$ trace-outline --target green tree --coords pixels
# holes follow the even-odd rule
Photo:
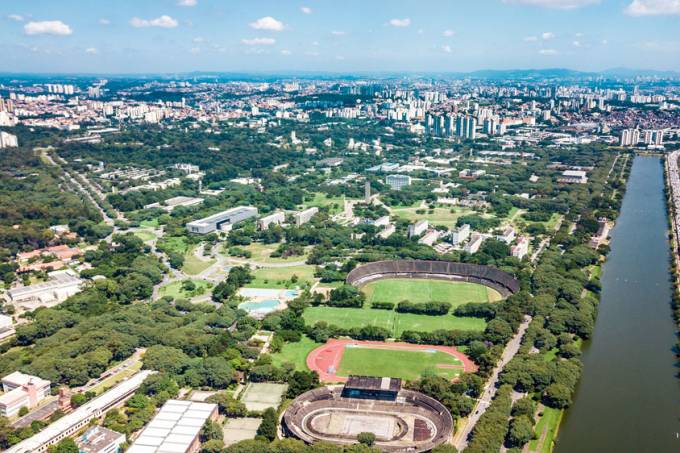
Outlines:
[[[276,438],[277,424],[277,418],[276,411],[272,408],[267,408],[263,414],[262,422],[259,427],[257,431],[257,435],[265,438],[271,441]]]
[[[357,441],[362,444],[370,447],[375,443],[376,437],[374,433],[370,432],[362,432],[357,435]]]

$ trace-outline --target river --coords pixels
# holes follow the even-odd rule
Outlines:
[[[611,251],[601,276],[602,290],[599,312],[592,340],[584,345],[582,378],[571,407],[565,414],[556,445],[555,453],[620,452],[680,452],[680,385],[673,348],[676,331],[670,306],[671,284],[668,270],[670,253],[667,237],[667,214],[663,192],[663,162],[657,157],[635,157],[620,215],[612,232]]]

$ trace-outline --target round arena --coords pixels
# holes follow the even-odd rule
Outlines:
[[[351,444],[357,442],[357,437],[360,433],[371,432],[376,436],[375,446],[386,452],[402,453],[408,452],[415,453],[427,451],[447,441],[452,434],[453,422],[451,415],[441,403],[419,392],[401,389],[401,379],[389,378],[352,376],[344,386],[332,386],[315,389],[301,395],[285,410],[283,417],[283,426],[286,434],[294,436],[308,443],[319,441],[327,441],[339,444]]]
[[[349,285],[360,287],[371,281],[390,278],[408,278],[435,279],[476,283],[490,287],[499,292],[504,298],[519,291],[519,282],[509,274],[493,267],[473,264],[439,261],[415,260],[393,260],[372,262],[353,269],[348,275],[346,280]]]

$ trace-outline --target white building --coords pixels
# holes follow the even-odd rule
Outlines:
[[[418,240],[418,243],[427,245],[431,246],[438,240],[441,235],[441,231],[434,229],[433,229],[424,234],[423,237]]]
[[[390,224],[390,220],[389,216],[382,216],[374,221],[373,224],[376,227],[386,226]]]
[[[420,220],[414,224],[410,224],[408,228],[408,237],[411,238],[417,236],[419,236],[425,232],[429,228],[429,224],[427,220]]]
[[[508,245],[514,241],[516,234],[515,230],[510,226],[508,226],[503,230],[501,234],[496,235],[496,239],[500,241],[504,242]]]
[[[272,214],[265,216],[259,219],[257,223],[260,230],[266,230],[273,224],[278,225],[282,224],[285,220],[285,212],[277,212]]]
[[[12,147],[17,147],[18,145],[18,140],[16,135],[14,135],[7,133],[3,131],[0,131],[0,149]]]
[[[156,372],[149,370],[139,372],[105,393],[81,406],[49,425],[44,429],[33,436],[7,449],[4,453],[46,453],[50,445],[55,445],[65,438],[73,436],[84,428],[94,419],[102,417],[107,411],[123,402],[134,394],[147,377]]]
[[[485,239],[485,236],[477,233],[473,233],[469,241],[464,248],[464,251],[468,253],[473,254],[477,252],[481,246]]]
[[[520,237],[515,245],[511,247],[511,252],[512,256],[517,258],[521,260],[521,259],[528,254],[529,240],[526,236]]]
[[[5,315],[0,315],[0,340],[13,336],[15,333],[15,329],[13,323],[12,317]]]
[[[390,186],[394,190],[401,190],[403,187],[410,186],[412,181],[411,177],[406,175],[387,175],[385,181],[385,183]]]
[[[470,236],[470,232],[471,232],[469,224],[464,224],[457,228],[458,229],[453,230],[451,235],[452,241],[451,241],[453,245],[459,245],[465,242]]]
[[[69,297],[81,291],[82,287],[82,280],[71,269],[49,272],[49,281],[7,290],[7,294],[11,303],[22,305],[29,309],[33,309],[39,306],[52,306],[64,301]]]
[[[378,236],[383,239],[387,239],[388,238],[395,232],[396,228],[394,224],[388,224],[383,230],[378,233]]]
[[[558,182],[568,184],[584,184],[588,182],[587,174],[586,171],[580,170],[565,170],[558,179]]]
[[[311,207],[307,209],[294,214],[294,217],[296,225],[299,226],[308,222],[315,215],[320,211],[317,207]]]
[[[159,453],[163,452],[182,453],[197,452],[200,448],[199,436],[201,429],[207,420],[216,420],[218,415],[217,405],[199,402],[174,400],[168,400],[144,429],[127,451],[129,453]]]
[[[2,384],[4,393],[0,397],[0,415],[7,417],[11,417],[17,415],[23,406],[29,409],[34,408],[44,399],[50,395],[50,381],[16,371],[2,378]]]
[[[126,436],[120,433],[101,426],[94,426],[81,435],[75,440],[80,453],[117,453],[121,450],[121,446],[126,440]]]

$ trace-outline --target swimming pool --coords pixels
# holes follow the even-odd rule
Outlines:
[[[279,300],[263,300],[265,301],[256,302],[252,301],[244,302],[238,305],[238,308],[242,309],[250,313],[268,313],[276,310],[280,307],[281,303]]]

